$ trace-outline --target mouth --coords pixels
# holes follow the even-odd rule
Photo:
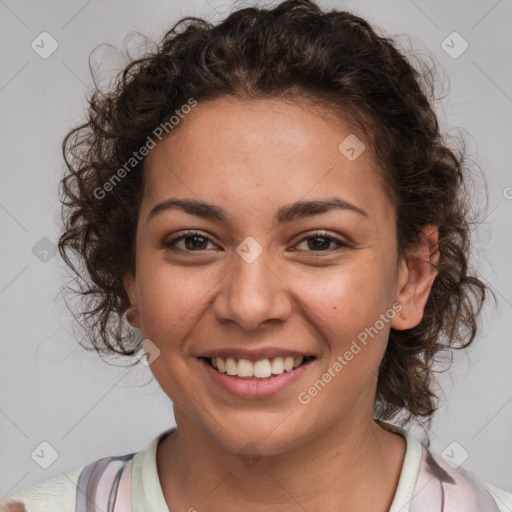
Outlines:
[[[292,372],[308,364],[316,358],[315,356],[300,356],[274,357],[253,361],[241,358],[240,359],[228,357],[210,357],[200,356],[198,359],[202,360],[216,372],[240,379],[246,380],[261,381],[270,380],[280,375]]]

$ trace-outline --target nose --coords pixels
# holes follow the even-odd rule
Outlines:
[[[285,321],[291,313],[292,307],[288,286],[279,275],[278,271],[272,268],[271,256],[264,251],[256,260],[249,263],[237,254],[234,255],[234,261],[230,271],[223,277],[221,290],[216,296],[213,304],[214,316],[221,323],[232,322],[249,331],[256,331],[263,325],[267,326],[272,321]]]

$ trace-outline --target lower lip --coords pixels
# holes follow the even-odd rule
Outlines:
[[[214,368],[203,358],[199,358],[199,362],[213,381],[228,391],[242,398],[264,398],[272,396],[290,386],[303,376],[314,359],[309,360],[294,370],[277,375],[267,379],[256,380],[240,378],[235,376],[230,376],[225,373],[221,373]]]

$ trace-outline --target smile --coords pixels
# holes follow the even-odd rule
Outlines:
[[[315,356],[303,356],[269,357],[264,359],[250,360],[242,358],[224,357],[211,357],[199,356],[198,360],[208,379],[207,390],[213,385],[215,389],[219,389],[230,394],[246,399],[262,399],[271,397],[289,388],[304,375],[316,360]]]
[[[219,357],[205,358],[207,363],[221,373],[241,378],[258,379],[268,379],[286,372],[290,372],[299,367],[309,360],[315,358],[312,356],[305,356],[293,357],[281,357],[267,358],[255,361],[251,361],[247,359],[225,358]]]

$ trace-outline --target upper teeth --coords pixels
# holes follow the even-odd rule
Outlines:
[[[212,364],[218,371],[232,376],[236,375],[240,377],[248,377],[267,378],[273,375],[277,375],[281,374],[285,371],[290,371],[302,364],[304,359],[301,355],[300,357],[277,357],[270,359],[264,359],[256,361],[252,361],[245,359],[224,358],[216,357],[211,358]]]

